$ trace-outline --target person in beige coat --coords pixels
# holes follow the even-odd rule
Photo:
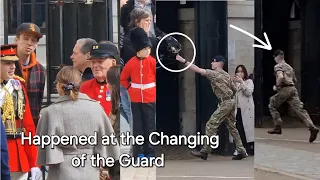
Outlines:
[[[48,176],[47,180],[86,180],[90,179],[95,180],[99,180],[99,167],[92,167],[90,158],[93,155],[99,154],[103,158],[112,157],[115,161],[119,159],[120,153],[120,149],[118,145],[102,145],[102,136],[109,136],[114,133],[112,126],[109,119],[106,115],[100,104],[94,100],[90,99],[87,95],[78,92],[81,84],[81,76],[79,71],[69,65],[61,69],[57,75],[56,82],[57,91],[60,96],[53,104],[46,108],[42,109],[41,115],[37,129],[37,135],[42,136],[46,135],[69,136],[74,135],[79,136],[83,135],[87,136],[91,136],[97,133],[97,140],[95,145],[79,145],[75,144],[67,145],[57,145],[51,148],[51,144],[44,148],[38,147],[39,152],[37,162],[41,165],[49,166]],[[72,167],[72,159],[77,156],[81,158],[82,154],[86,154],[85,167]],[[116,139],[113,140],[118,143]]]
[[[241,136],[243,142],[242,142],[247,150],[248,154],[254,155],[254,112],[255,110],[253,96],[254,86],[253,82],[248,76],[247,70],[244,65],[240,65],[236,67],[236,68],[234,80],[235,83],[237,88],[236,99],[236,112],[237,128],[240,133],[240,136],[244,131],[244,135]],[[237,152],[234,153],[237,154]]]

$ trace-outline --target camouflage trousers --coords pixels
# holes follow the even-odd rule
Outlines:
[[[315,128],[315,126],[312,121],[307,111],[303,108],[303,104],[300,99],[298,93],[297,89],[293,86],[291,87],[284,87],[278,90],[277,94],[276,94],[270,98],[269,109],[275,125],[277,126],[282,124],[282,120],[279,113],[277,109],[284,103],[287,102],[292,108],[296,113],[301,120],[305,123],[308,128]]]
[[[206,124],[206,135],[210,137],[210,136],[214,136],[217,135],[217,131],[222,122],[225,121],[226,123],[227,128],[229,132],[232,136],[234,140],[234,142],[236,146],[237,151],[242,154],[246,154],[246,150],[243,145],[238,131],[236,128],[235,107],[235,100],[228,100],[221,102],[216,110],[212,115],[209,120]],[[211,152],[211,148],[210,145],[205,144],[202,149],[202,151],[209,153]]]

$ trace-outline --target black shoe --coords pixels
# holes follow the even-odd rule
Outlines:
[[[273,129],[268,131],[269,134],[282,134],[282,131],[281,126],[275,126],[275,128]]]
[[[249,146],[247,150],[248,155],[253,156],[254,156],[254,142],[252,142],[247,145]]]
[[[318,132],[319,134],[319,129],[315,128],[311,128],[309,129],[310,131],[310,135],[309,142],[312,143],[317,137]]]
[[[249,155],[245,154],[247,155],[242,154],[238,154],[231,159],[233,160],[242,160],[242,159],[247,157]]]
[[[208,154],[208,153],[201,151],[200,151],[195,150],[191,151],[188,153],[198,158],[200,158],[204,160],[207,160]]]

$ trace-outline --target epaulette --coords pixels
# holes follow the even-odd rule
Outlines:
[[[16,79],[24,83],[25,83],[25,81],[22,77],[15,75],[14,74],[14,79]]]

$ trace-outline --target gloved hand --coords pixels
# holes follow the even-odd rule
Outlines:
[[[42,172],[41,172],[40,168],[36,167],[32,167],[34,168],[31,168],[31,180],[40,180],[41,176],[42,176]]]

